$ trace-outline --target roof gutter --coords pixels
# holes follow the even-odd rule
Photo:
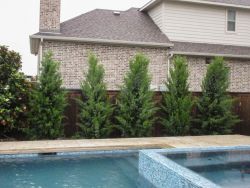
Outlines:
[[[87,38],[70,37],[56,36],[49,36],[35,35],[31,35],[30,38],[31,53],[33,54],[37,54],[39,45],[37,44],[40,40],[41,39],[45,40],[60,41],[80,42],[92,43],[97,44],[105,44],[120,45],[137,46],[148,47],[167,48],[173,47],[175,45],[172,43],[161,43],[143,42],[128,41],[118,40],[99,39]]]
[[[31,53],[36,55],[38,54],[40,42],[44,40],[61,41],[78,42],[82,42],[98,44],[102,44],[123,45],[134,46],[149,47],[166,48],[170,48],[174,47],[174,43],[159,43],[139,42],[126,41],[116,40],[96,39],[86,38],[66,37],[58,36],[49,36],[33,35],[31,36],[30,37],[30,41]],[[218,56],[231,58],[250,59],[250,55],[243,55],[223,54],[209,53],[191,52],[173,51],[175,50],[171,51],[172,54],[180,55],[201,56],[206,56],[211,57]]]
[[[201,0],[176,0],[174,1],[184,2],[195,3],[199,4],[212,5],[219,6],[230,7],[246,9],[250,9],[250,6],[240,5],[233,4],[227,3],[214,2]],[[138,10],[142,11],[146,11],[148,10],[158,3],[162,1],[163,0],[151,0],[150,2],[145,5],[141,8]]]
[[[250,55],[240,55],[226,54],[222,54],[208,53],[192,52],[187,52],[175,51],[171,51],[172,54],[177,55],[182,55],[197,56],[215,57],[216,56],[231,58],[247,59],[250,59]]]

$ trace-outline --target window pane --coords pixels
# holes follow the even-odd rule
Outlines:
[[[235,22],[230,22],[229,20],[228,25],[228,31],[235,31],[236,29]]]
[[[236,11],[232,10],[228,10],[228,21],[236,21]]]

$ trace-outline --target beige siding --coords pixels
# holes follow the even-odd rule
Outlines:
[[[164,12],[164,4],[162,3],[160,3],[157,5],[148,12],[149,15],[156,24],[160,29],[162,32],[164,28],[164,26],[163,28],[164,24],[164,19],[163,21],[164,15],[163,16]]]
[[[236,33],[228,33],[226,30],[227,23],[226,20],[226,14],[227,8],[225,7],[202,5],[191,3],[176,2],[170,1],[166,1],[160,5],[152,10],[151,17],[155,20],[156,24],[160,24],[161,29],[171,40],[176,41],[186,41],[190,42],[224,44],[246,46],[250,46],[250,10],[237,9],[237,29]],[[163,21],[164,21],[163,27],[159,20],[159,15],[164,15]],[[163,6],[162,13],[157,13],[154,11],[160,11],[159,6]]]

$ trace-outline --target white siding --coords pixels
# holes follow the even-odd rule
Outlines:
[[[158,4],[148,12],[149,15],[156,24],[160,29],[162,32],[164,28],[164,21],[163,23],[164,14],[163,16],[164,10],[164,4],[162,3],[160,3]]]
[[[173,41],[183,41],[203,43],[225,44],[232,45],[246,46],[250,46],[250,10],[237,9],[236,28],[236,33],[230,33],[226,31],[227,25],[227,21],[226,16],[227,8],[223,7],[208,5],[203,5],[191,3],[176,2],[170,1],[166,1],[153,9],[150,14],[149,14],[167,36]],[[164,16],[160,21],[160,15]],[[162,13],[156,13],[158,10],[159,12],[162,10]],[[159,8],[162,4],[162,9]]]

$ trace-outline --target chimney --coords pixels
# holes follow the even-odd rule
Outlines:
[[[49,32],[60,33],[60,18],[61,0],[40,0],[40,29],[39,27],[40,32]]]

